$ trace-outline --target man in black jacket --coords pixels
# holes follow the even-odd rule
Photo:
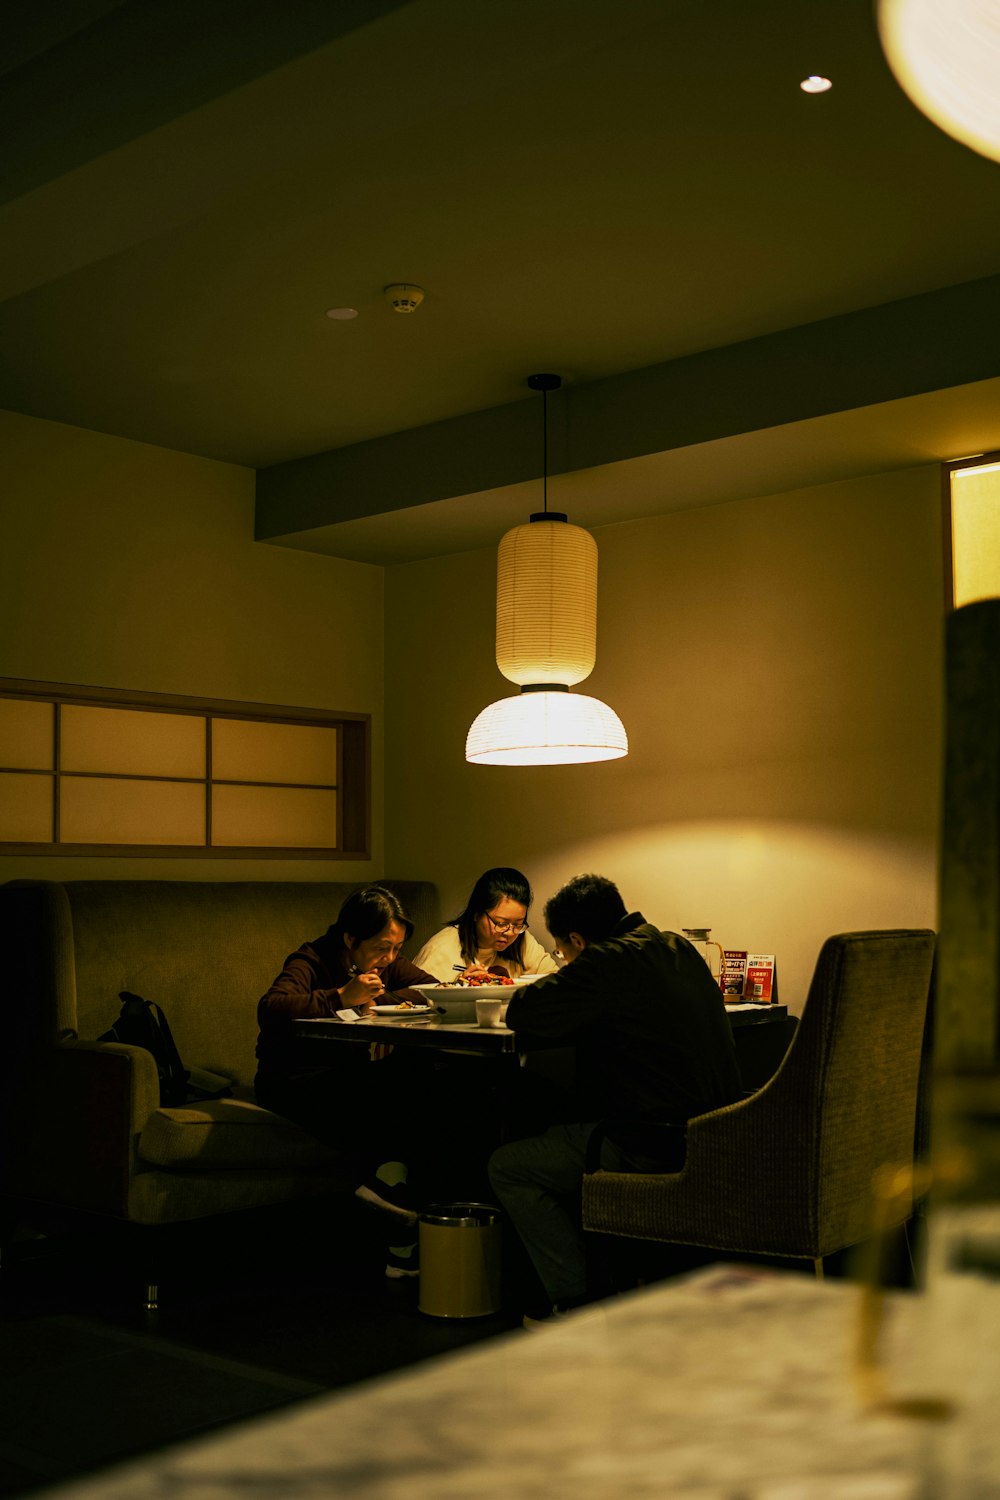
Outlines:
[[[602,876],[582,875],[567,883],[546,905],[544,918],[566,967],[515,993],[507,1010],[507,1025],[526,1041],[576,1042],[583,1119],[498,1148],[488,1164],[491,1183],[531,1258],[553,1310],[566,1309],[587,1299],[586,1268],[579,1202],[588,1144],[598,1122],[605,1130],[599,1166],[612,1170],[678,1170],[683,1160],[683,1125],[692,1117],[735,1100],[740,1094],[740,1077],[731,1030],[720,991],[701,955],[681,935],[657,930],[638,913],[628,913],[615,884]]]

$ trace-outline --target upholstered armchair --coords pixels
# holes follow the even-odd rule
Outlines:
[[[822,1274],[823,1258],[866,1239],[872,1232],[872,1182],[878,1167],[912,1161],[925,1030],[936,938],[931,930],[852,932],[830,937],[822,947],[800,1023],[776,1075],[752,1096],[689,1121],[685,1164],[680,1172],[657,1174],[596,1171],[583,1178],[584,1229],[605,1234],[746,1254],[806,1259]],[[895,1204],[896,1223],[905,1222],[912,1205],[901,1200]]]

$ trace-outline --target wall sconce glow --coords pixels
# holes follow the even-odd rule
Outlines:
[[[543,374],[529,377],[529,388],[543,392],[543,490],[546,508],[504,535],[498,549],[496,621],[496,663],[503,675],[521,686],[521,695],[493,702],[477,716],[466,737],[466,760],[472,763],[516,766],[582,763],[616,759],[628,754],[627,736],[618,715],[600,700],[568,690],[592,672],[596,658],[597,545],[591,533],[568,523],[566,515],[547,511],[547,412],[544,397],[561,384],[560,376]]]
[[[618,715],[599,699],[565,690],[527,688],[518,696],[502,699],[486,707],[474,721],[467,735],[466,760],[472,763],[514,766],[584,763],[616,759],[628,755],[628,738]]]
[[[810,75],[801,81],[799,85],[800,89],[807,94],[817,94],[829,91],[832,87],[831,80],[819,75]]]
[[[955,608],[982,600],[1000,597],[1000,464],[987,461],[954,468],[951,472],[950,497],[952,555],[952,597]]]
[[[1000,160],[1000,6],[995,0],[879,0],[878,23],[881,45],[894,76],[914,104],[943,131],[989,159]]]

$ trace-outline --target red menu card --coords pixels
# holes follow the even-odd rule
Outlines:
[[[723,965],[720,977],[720,986],[726,1003],[775,1003],[777,999],[777,981],[775,955],[750,953],[745,950],[733,950],[725,949],[723,953]]]
[[[747,961],[746,979],[744,989],[744,1000],[759,1003],[770,1003],[776,999],[775,955],[762,954],[748,954]]]

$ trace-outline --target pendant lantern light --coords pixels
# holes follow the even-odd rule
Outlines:
[[[596,658],[597,546],[590,532],[569,523],[565,514],[547,510],[547,393],[562,384],[558,375],[541,374],[528,377],[528,386],[543,393],[543,510],[505,534],[498,549],[496,624],[496,664],[503,674],[521,687],[521,695],[492,703],[478,715],[467,735],[466,760],[479,764],[534,765],[594,762],[627,755],[628,739],[618,716],[600,700],[568,691],[592,672]]]
[[[878,25],[883,52],[898,82],[915,105],[940,128],[976,152],[1000,162],[1000,8],[996,0],[879,0]]]
[[[597,547],[593,536],[582,528],[568,523],[564,514],[534,514],[529,522],[505,533],[498,548],[496,628],[496,662],[504,676],[521,686],[534,683],[576,684],[592,673],[596,658],[596,613]]]

